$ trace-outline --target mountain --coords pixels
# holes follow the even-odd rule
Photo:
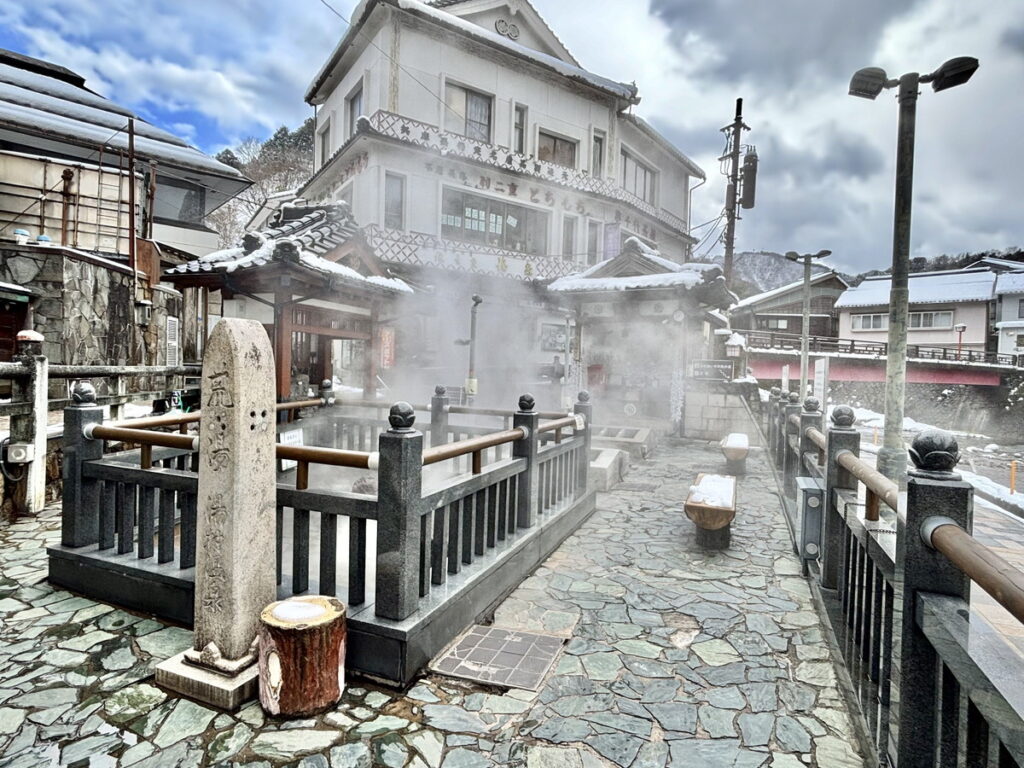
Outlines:
[[[733,266],[733,278],[729,288],[741,298],[764,292],[801,280],[803,276],[803,264],[790,261],[782,254],[764,251],[734,253]],[[813,264],[812,269],[813,274],[828,271],[824,265]],[[710,261],[722,265],[723,256],[714,256]]]

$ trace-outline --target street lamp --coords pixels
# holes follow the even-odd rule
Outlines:
[[[899,481],[906,470],[906,457],[902,436],[906,379],[906,343],[909,288],[908,283],[916,105],[919,83],[931,83],[933,90],[937,92],[966,83],[978,67],[978,60],[971,57],[958,57],[947,61],[932,73],[921,75],[916,72],[907,73],[896,79],[889,79],[883,69],[875,67],[862,69],[853,74],[848,94],[873,100],[885,89],[898,87],[899,116],[896,169],[892,269],[887,355],[884,441],[877,458],[877,468],[888,478]]]
[[[465,392],[468,397],[473,397],[477,394],[478,388],[478,383],[475,370],[475,348],[476,338],[477,316],[478,307],[484,301],[480,295],[475,294],[472,296],[471,319],[469,347],[469,365],[467,377],[465,385]]]
[[[785,254],[786,258],[795,262],[802,261],[804,266],[802,321],[801,356],[800,391],[801,400],[807,396],[808,372],[809,338],[810,294],[811,265],[813,259],[828,257],[832,252],[828,250],[821,250],[814,254],[799,254],[791,250]]]
[[[959,323],[954,326],[954,330],[958,333],[957,360],[959,360],[961,356],[962,344],[962,340],[963,334],[966,330],[967,326],[963,323]]]

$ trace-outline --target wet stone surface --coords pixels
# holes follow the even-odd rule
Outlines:
[[[486,768],[493,765],[514,768],[658,768],[669,765],[854,767],[862,765],[821,627],[790,547],[770,474],[760,452],[754,450],[738,486],[738,511],[730,550],[713,554],[700,551],[681,504],[696,473],[720,470],[721,455],[716,446],[696,442],[661,446],[653,458],[634,465],[629,484],[600,496],[596,514],[497,609],[494,625],[563,636],[568,641],[538,692],[483,686],[428,674],[403,694],[354,681],[336,710],[305,720],[278,721],[265,717],[255,702],[230,716],[164,692],[152,683],[154,665],[191,645],[191,632],[57,590],[45,582],[45,546],[60,539],[57,509],[37,519],[0,524],[0,768],[25,768],[62,764],[167,768],[228,764],[312,768]]]

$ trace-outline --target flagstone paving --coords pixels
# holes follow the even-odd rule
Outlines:
[[[758,452],[748,462],[749,474],[739,482],[739,510],[729,551],[708,555],[695,546],[693,528],[680,509],[695,474],[721,468],[718,446],[688,442],[661,446],[652,459],[634,466],[629,482],[600,497],[596,514],[498,608],[494,624],[561,635],[567,640],[555,669],[537,692],[484,687],[435,676],[422,677],[404,695],[357,681],[334,711],[304,720],[278,721],[265,717],[255,703],[230,716],[159,690],[151,678],[156,663],[191,645],[191,632],[54,589],[45,583],[45,544],[59,539],[59,519],[52,509],[39,519],[0,525],[0,768],[65,764],[103,766],[297,765],[301,768],[487,768],[565,768],[701,766],[854,768],[862,765],[810,593],[789,546],[771,474]]]

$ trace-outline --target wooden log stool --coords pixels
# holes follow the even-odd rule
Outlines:
[[[729,433],[720,443],[720,447],[726,460],[726,470],[728,474],[736,476],[745,475],[745,464],[749,451],[749,440],[746,433]]]
[[[723,549],[729,546],[731,538],[731,523],[736,513],[736,478],[728,475],[717,475],[700,473],[690,491],[684,505],[685,514],[696,524],[696,540],[698,545],[710,549]]]
[[[269,604],[261,613],[259,629],[259,696],[261,705],[268,714],[301,717],[318,713],[335,706],[343,694],[345,682],[346,609],[343,603],[332,597],[312,595],[295,597]]]

